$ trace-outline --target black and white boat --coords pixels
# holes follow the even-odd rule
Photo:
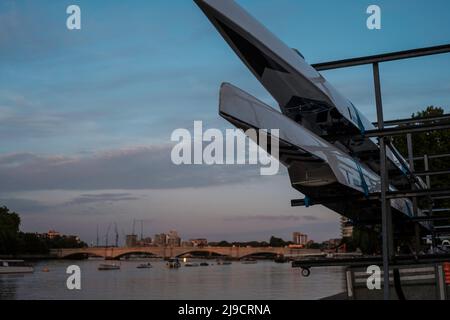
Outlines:
[[[0,274],[9,274],[28,273],[32,273],[34,272],[34,268],[30,265],[26,264],[23,260],[0,260]]]

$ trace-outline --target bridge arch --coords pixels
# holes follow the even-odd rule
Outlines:
[[[207,254],[210,256],[223,257],[230,256],[230,254],[225,254],[219,250],[215,250],[210,248],[192,248],[177,254],[176,257],[181,257],[189,254],[202,253]]]
[[[60,257],[60,258],[69,260],[71,259],[75,260],[79,260],[86,259],[90,257],[95,257],[104,258],[107,256],[97,251],[91,252],[93,251],[86,251],[82,250],[84,251],[78,251],[68,252],[68,253],[61,256]]]
[[[243,259],[256,256],[266,256],[275,257],[279,255],[279,253],[274,251],[254,251],[256,252],[251,252],[247,254],[242,255],[238,258]]]
[[[145,250],[136,250],[134,251],[128,251],[120,253],[119,253],[116,255],[112,256],[113,259],[118,260],[121,258],[131,255],[135,254],[135,255],[139,254],[143,254],[148,255],[152,257],[158,258],[162,256],[160,255],[156,252]]]

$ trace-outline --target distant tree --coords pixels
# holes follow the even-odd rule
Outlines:
[[[45,254],[49,252],[49,249],[68,248],[76,248],[87,247],[86,243],[79,241],[76,237],[70,236],[61,236],[51,239],[32,233],[26,233],[20,232],[20,226],[21,220],[19,216],[16,212],[12,212],[6,207],[0,207],[0,255],[32,254]]]
[[[46,238],[46,244],[49,249],[74,248],[80,248],[87,247],[87,244],[78,240],[76,237],[70,236],[57,236],[51,239]]]
[[[231,247],[232,245],[232,244],[228,242],[223,240],[224,241],[215,242],[211,242],[210,241],[209,246],[216,247]]]
[[[47,254],[49,251],[49,249],[46,242],[43,238],[38,235],[34,233],[20,233],[19,236],[19,245],[18,252],[22,253],[31,254]]]
[[[413,149],[413,153],[415,157],[419,156],[450,153],[450,130],[439,130],[430,132],[412,133]],[[369,227],[355,225],[352,239],[347,239],[346,243],[354,248],[359,248],[364,254],[372,254],[381,252],[380,226]],[[412,118],[418,119],[426,117],[432,117],[444,115],[444,109],[440,107],[429,106],[423,110],[412,114]],[[408,159],[407,141],[406,136],[402,135],[393,137],[392,141],[394,145],[405,158]],[[438,159],[431,159],[429,162],[429,170],[439,170],[450,169],[450,158],[442,158]],[[431,182],[432,186],[437,188],[450,186],[450,175],[431,176]],[[423,161],[415,161],[415,171],[423,171],[425,170]],[[440,200],[439,207],[450,207],[450,201],[446,200]],[[419,206],[427,205],[425,201],[419,201]],[[420,120],[416,122],[420,124]]]
[[[307,246],[308,249],[321,249],[322,247],[320,243],[312,242],[310,243],[308,243]]]
[[[378,226],[369,227],[367,226],[362,226],[356,225],[358,226],[354,226],[353,233],[352,241],[351,242],[351,246],[356,249],[360,249],[363,254],[369,254],[367,255],[375,254],[381,252],[381,245],[380,230]]]
[[[438,131],[412,134],[413,142],[413,150],[415,155],[434,154],[450,153],[450,130],[440,130]],[[430,106],[423,110],[412,115],[413,118],[419,118],[436,116],[440,116],[444,114],[444,109],[438,107]],[[394,144],[405,157],[407,157],[407,149],[406,138],[403,136],[394,137]],[[432,165],[440,167],[440,166],[448,164],[449,159],[444,158],[432,160]],[[423,171],[423,162],[417,162],[416,167]],[[450,179],[449,177],[445,177],[446,182]]]
[[[264,241],[260,242],[259,246],[262,247],[269,247],[270,246],[268,242]]]
[[[347,253],[348,252],[353,252],[357,250],[358,248],[354,241],[353,237],[344,237],[346,238],[342,238],[342,244],[346,246]],[[355,227],[354,228],[355,230]]]
[[[446,154],[450,153],[450,130],[440,130],[430,132],[416,133],[412,134],[413,148],[414,156],[432,155],[441,154]],[[423,110],[413,114],[412,115],[413,118],[419,118],[440,116],[445,114],[444,108],[438,107],[430,106]],[[429,170],[446,170],[450,169],[450,157],[443,158],[431,159],[429,161]],[[430,177],[430,181],[433,188],[446,188],[450,187],[450,175],[436,175]],[[406,136],[396,136],[393,140],[394,144],[406,160],[408,156]],[[450,207],[450,200],[440,200],[435,202],[435,207]],[[415,171],[425,171],[424,161],[415,161]],[[426,199],[422,199],[419,202],[419,206],[428,206]],[[434,122],[438,123],[439,121]]]
[[[450,130],[439,130],[430,132],[416,133],[412,134],[414,156],[450,153]],[[412,114],[412,118],[418,118],[440,116],[444,114],[444,109],[439,107],[429,106],[425,110]],[[404,136],[397,136],[393,138],[393,143],[406,159],[408,155],[406,137]],[[430,166],[435,170],[449,167],[448,163],[450,162],[448,158],[442,158],[440,159],[434,159],[430,160]],[[437,186],[444,183],[448,184],[450,180],[450,177],[441,175],[433,177],[432,182],[437,184]],[[423,161],[416,161],[415,164],[416,170],[424,170],[424,165]]]
[[[0,207],[0,254],[16,254],[18,247],[18,235],[20,223],[20,218],[18,214],[10,211],[7,207]]]
[[[283,239],[272,236],[271,237],[269,243],[270,246],[273,247],[283,247],[287,245],[287,244]]]

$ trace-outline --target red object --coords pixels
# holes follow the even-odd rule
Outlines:
[[[445,280],[446,284],[450,284],[450,263],[446,262],[447,263],[444,263],[443,267],[445,274]]]

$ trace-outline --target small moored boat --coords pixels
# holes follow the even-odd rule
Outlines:
[[[183,265],[186,267],[198,267],[199,265],[200,264],[188,262]]]
[[[283,255],[277,255],[274,260],[275,263],[287,263],[289,261],[288,258],[287,258]]]
[[[136,267],[139,269],[148,269],[154,267],[150,264],[152,263],[144,263],[140,264]]]
[[[171,269],[176,269],[181,267],[181,265],[178,258],[172,258],[167,261],[166,266]]]
[[[101,271],[120,270],[120,266],[116,264],[101,264],[98,266],[98,270]]]
[[[32,273],[34,272],[34,268],[30,265],[26,264],[23,260],[0,260],[0,274],[7,274],[28,273]]]
[[[244,259],[240,262],[243,264],[256,264],[257,262],[257,260],[250,258],[246,259]]]

